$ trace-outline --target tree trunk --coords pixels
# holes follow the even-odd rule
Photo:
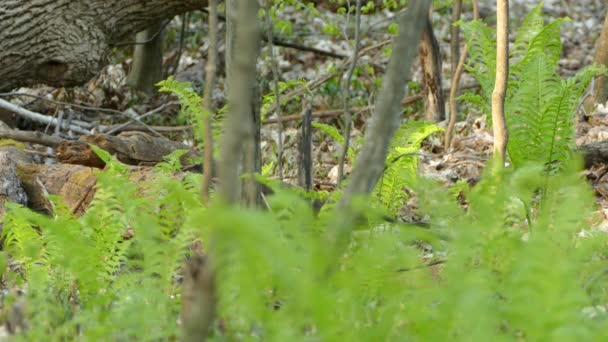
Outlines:
[[[603,75],[598,77],[595,83],[595,87],[592,94],[585,102],[584,107],[586,112],[589,113],[593,110],[596,105],[600,103],[604,104],[608,99],[608,85],[606,81],[608,79]],[[607,11],[602,30],[597,46],[594,58],[594,64],[608,66],[608,11]]]
[[[261,150],[260,146],[261,136],[261,128],[260,105],[259,100],[260,96],[255,77],[249,81],[250,90],[253,94],[248,105],[249,116],[246,121],[252,125],[242,128],[247,128],[246,135],[241,136],[244,145],[239,155],[234,157],[240,158],[236,167],[236,171],[240,173],[247,173],[252,174],[260,172],[261,168]],[[236,61],[243,52],[241,44],[236,51],[237,41],[236,33],[238,28],[237,24],[238,0],[226,0],[226,12],[227,16],[226,25],[226,51],[225,55],[226,67],[226,86],[229,95],[233,87],[239,87],[242,81],[238,75],[233,75],[234,71],[238,72],[238,66]],[[242,198],[245,203],[253,206],[261,200],[257,184],[252,178],[248,178],[234,185],[235,196]],[[255,58],[257,60],[257,48]],[[245,125],[245,121],[240,124]],[[221,157],[225,158],[226,154]]]
[[[443,93],[441,77],[441,57],[439,44],[434,34],[430,17],[426,22],[419,48],[420,59],[423,71],[423,89],[425,109],[424,120],[431,122],[439,122],[445,118],[445,103]]]
[[[55,0],[23,0],[19,1],[0,1],[0,91],[5,91],[20,86],[45,83],[55,86],[68,86],[82,84],[97,74],[106,62],[110,47],[127,39],[128,35],[144,30],[157,22],[171,18],[175,15],[202,8],[208,4],[206,0]]]
[[[138,33],[135,40],[137,43],[135,46],[133,56],[133,63],[129,75],[128,84],[139,90],[149,94],[153,94],[156,88],[156,83],[162,80],[163,42],[163,32],[162,22],[159,21],[147,29]]]
[[[239,164],[242,164],[244,152],[248,154],[248,161],[253,160],[252,164],[255,168],[256,150],[254,141],[256,135],[254,125],[255,111],[251,110],[254,101],[256,76],[256,62],[259,46],[260,34],[256,14],[259,8],[257,1],[241,0],[229,0],[226,7],[228,23],[227,34],[227,42],[226,63],[229,107],[229,112],[226,119],[224,136],[222,138],[222,161],[220,165],[220,194],[223,200],[229,203],[236,203],[239,197]],[[238,45],[238,54],[235,49]]]
[[[365,144],[357,158],[356,167],[353,171],[350,181],[339,204],[340,211],[336,222],[330,232],[331,253],[333,253],[330,260],[336,260],[348,245],[353,227],[359,216],[359,212],[355,209],[357,200],[365,197],[372,191],[383,171],[390,141],[400,125],[402,109],[401,104],[409,74],[410,67],[418,51],[410,46],[418,46],[431,3],[431,0],[409,1],[407,12],[399,20],[399,33],[393,44],[393,51],[390,59],[382,89],[377,100],[372,122],[365,135]]]

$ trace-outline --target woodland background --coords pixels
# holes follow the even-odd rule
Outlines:
[[[492,97],[497,61],[497,1],[297,1],[167,1],[32,1],[0,1],[0,186],[3,249],[1,253],[3,338],[23,339],[160,340],[477,340],[602,339],[606,337],[606,245],[608,225],[607,176],[607,126],[608,6],[596,0],[509,0],[510,70],[506,77],[505,116],[509,139],[504,160],[497,159]]]

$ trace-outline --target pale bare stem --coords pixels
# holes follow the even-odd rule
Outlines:
[[[357,65],[357,60],[359,55],[360,45],[360,30],[361,8],[361,0],[356,0],[355,31],[355,45],[351,59],[351,62],[344,81],[342,90],[343,98],[343,103],[345,119],[344,136],[344,142],[339,162],[338,173],[338,186],[343,179],[344,173],[344,166],[350,143],[350,138],[352,122],[352,114],[350,111],[350,85],[354,71]]]
[[[270,13],[272,4],[272,0],[266,0],[266,26],[268,46],[270,52],[271,64],[271,68],[273,75],[273,89],[275,96],[275,104],[278,127],[278,142],[277,146],[278,150],[277,162],[278,174],[279,179],[283,180],[283,163],[282,165],[283,157],[283,136],[284,128],[282,118],[282,111],[279,86],[279,72],[277,59],[275,55],[273,44],[273,33],[274,25]]]
[[[457,121],[457,107],[456,98],[459,88],[459,83],[464,67],[468,52],[466,44],[460,56],[457,66],[452,77],[451,87],[449,97],[449,110],[450,114],[449,121],[445,134],[445,151],[447,152],[451,146],[453,141],[455,125]],[[473,16],[476,21],[479,17],[478,6],[478,0],[473,0]]]
[[[212,97],[215,84],[217,64],[217,49],[218,35],[217,28],[218,24],[217,5],[217,0],[209,0],[208,7],[208,40],[209,44],[205,72],[205,85],[203,101],[203,110],[204,116],[203,121],[204,133],[204,144],[203,181],[201,185],[201,194],[203,203],[207,204],[209,200],[209,193],[212,176],[213,152],[213,137],[211,124],[214,111]]]
[[[494,141],[494,154],[504,167],[506,148],[508,140],[508,133],[505,119],[504,106],[509,66],[508,63],[508,22],[509,13],[508,6],[508,0],[497,0],[497,42],[496,71],[495,86],[492,95],[492,118]]]
[[[222,140],[222,161],[220,165],[220,195],[222,200],[228,203],[237,203],[240,180],[239,175],[239,162],[243,156],[244,146],[252,145],[254,127],[251,112],[251,105],[254,94],[254,85],[256,73],[256,59],[259,46],[260,34],[256,14],[259,8],[258,2],[249,0],[238,0],[236,18],[230,18],[238,23],[234,45],[239,47],[239,53],[235,53],[231,63],[233,70],[229,72],[228,95],[229,109],[225,124],[225,130]]]

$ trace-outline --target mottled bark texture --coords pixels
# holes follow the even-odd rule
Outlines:
[[[207,5],[207,0],[33,0],[0,0],[0,91],[5,91],[20,86],[44,83],[55,86],[66,86],[82,84],[97,74],[106,62],[110,46],[127,39],[128,35],[141,31],[162,20],[169,19],[178,14],[202,8]]]
[[[430,17],[426,22],[422,36],[421,42],[419,47],[420,59],[423,72],[423,89],[425,109],[424,120],[431,122],[439,122],[445,118],[445,103],[442,86],[441,69],[441,56],[439,44],[434,34]]]
[[[588,97],[585,102],[585,110],[587,113],[591,113],[597,104],[604,104],[608,98],[608,86],[607,77],[602,75],[598,77],[595,83],[595,87],[593,90],[592,96]],[[594,64],[608,66],[608,13],[607,11],[601,33],[598,41],[594,58]]]
[[[220,194],[223,200],[229,203],[237,203],[239,195],[239,165],[245,152],[246,162],[257,159],[255,150],[259,150],[259,146],[255,147],[256,132],[254,124],[255,115],[252,115],[252,105],[255,92],[256,70],[256,62],[260,40],[260,30],[258,26],[257,16],[250,14],[258,12],[259,8],[257,1],[239,0],[235,1],[228,1],[227,10],[228,21],[239,24],[233,26],[227,37],[227,46],[238,47],[238,51],[231,49],[234,53],[227,52],[228,101],[229,110],[225,123],[224,135],[222,139],[222,161],[219,166],[220,182]]]

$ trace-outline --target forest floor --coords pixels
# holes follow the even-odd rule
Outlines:
[[[137,113],[144,113],[175,100],[165,93],[149,97],[130,90],[126,83],[126,76],[131,62],[128,52],[116,50],[111,64],[85,86],[71,89],[57,89],[44,86],[18,89],[17,92],[38,96],[47,100],[110,109],[115,112],[97,110],[89,119],[106,125],[124,122]],[[421,176],[435,179],[447,185],[462,181],[473,184],[478,181],[492,150],[492,133],[485,115],[466,105],[461,105],[453,148],[446,151],[443,144],[443,133],[435,133],[424,142],[420,155],[419,172]],[[342,59],[291,48],[275,47],[281,80],[287,83],[289,94],[306,84],[312,93],[313,111],[320,115],[312,120],[342,128],[339,76],[322,83],[313,82],[332,74]],[[571,20],[562,26],[563,51],[559,63],[559,73],[566,78],[592,63],[596,43],[608,5],[598,0],[545,0],[543,13],[551,20],[568,16]],[[359,59],[360,70],[353,85],[354,126],[351,142],[362,137],[372,114],[378,88],[376,78],[383,75],[388,59],[383,49],[391,37],[387,30],[394,21],[395,13],[381,11],[362,17],[362,48],[370,50]],[[335,36],[323,33],[328,23],[335,25],[352,38],[353,18],[321,10],[320,15],[301,12],[288,8],[279,14],[279,19],[290,23],[292,34],[278,35],[278,39],[346,56],[350,55],[352,48],[343,34]],[[194,89],[201,89],[208,46],[200,32],[206,32],[206,16],[191,16],[185,31],[188,35],[180,54],[177,41],[182,19],[178,18],[168,25],[170,38],[165,56],[166,65],[172,65],[179,59],[175,79],[193,82]],[[314,189],[332,191],[336,188],[338,157],[342,147],[333,138],[316,129],[313,136]],[[146,123],[171,139],[192,145],[192,127],[179,114],[179,105],[168,105],[156,114],[149,117]],[[608,140],[608,104],[601,104],[591,113],[580,112],[576,133],[576,145]],[[580,177],[588,180],[596,192],[598,203],[599,228],[608,232],[608,165],[598,164],[585,170]],[[296,184],[297,178],[299,120],[289,120],[284,123],[283,181]],[[274,175],[277,170],[278,127],[275,113],[267,113],[268,106],[263,106],[262,142],[263,164],[274,164]],[[434,14],[433,25],[443,56],[443,75],[450,75],[449,8]],[[56,116],[60,109],[78,116],[78,110],[27,96],[11,96],[10,101],[36,112]],[[258,64],[263,94],[269,94],[273,80],[269,45],[263,45]],[[537,1],[530,0],[513,0],[511,10],[515,28]],[[282,113],[285,117],[300,114],[302,110],[302,97],[285,95]],[[53,163],[47,147],[27,144],[39,163]],[[421,119],[423,109],[420,99],[407,106],[403,120]],[[219,109],[225,105],[223,66],[220,65],[219,83],[213,97]],[[414,96],[420,92],[421,73],[417,64],[413,68],[413,84],[406,96]],[[19,119],[13,123],[23,129],[36,129],[47,133],[50,129]],[[482,15],[493,16],[493,2],[481,1]],[[460,84],[475,86],[475,80],[465,73]],[[443,89],[449,89],[451,80],[449,76],[443,76]],[[464,20],[472,19],[469,6],[464,8]],[[220,62],[224,61],[224,43],[220,47]],[[403,212],[415,211],[415,203],[411,203],[412,208],[404,208]],[[225,24],[221,23],[220,35],[224,33]],[[352,161],[347,161],[347,171]],[[446,127],[445,121],[438,126]]]
[[[474,184],[479,178],[492,149],[492,137],[486,116],[465,105],[461,105],[453,148],[448,151],[443,150],[443,133],[435,133],[424,142],[420,160],[420,174],[450,184],[463,180]],[[114,59],[118,62],[105,68],[100,75],[83,87],[68,90],[40,87],[17,90],[52,100],[113,109],[124,115],[100,114],[97,119],[107,123],[122,122],[129,114],[146,112],[169,101],[167,94],[148,97],[129,90],[126,84],[126,77],[131,61],[127,52],[117,50]],[[571,76],[592,62],[596,40],[600,33],[606,6],[597,0],[568,1],[564,0],[546,0],[542,11],[551,20],[568,16],[571,20],[562,26],[563,53],[559,62],[559,73],[565,77]],[[331,74],[342,61],[336,58],[290,48],[275,47],[281,80],[291,87],[286,93],[301,88],[303,83],[314,84],[313,110],[318,113],[337,109],[336,115],[313,119],[342,128],[340,110],[342,106],[338,77],[319,84],[312,82]],[[359,62],[361,69],[353,85],[354,126],[351,142],[362,137],[373,110],[378,88],[375,84],[375,78],[382,75],[388,59],[382,47],[373,49],[377,44],[391,39],[387,29],[394,21],[395,13],[378,11],[362,17],[362,49],[370,48],[370,52],[361,56]],[[351,54],[352,47],[344,35],[346,31],[352,39],[353,18],[323,10],[317,15],[288,7],[278,14],[278,19],[290,23],[290,31],[276,38],[346,56]],[[165,61],[168,66],[179,60],[175,78],[182,81],[191,81],[196,89],[200,89],[208,45],[200,32],[206,32],[205,16],[191,18],[186,28],[185,48],[179,54],[177,44],[181,18],[174,20],[168,27],[173,40],[165,54]],[[324,133],[316,130],[313,137],[314,184],[317,190],[334,190],[337,179],[337,167],[340,144]],[[581,117],[577,129],[577,145],[608,139],[608,118],[601,105],[594,113],[576,113]],[[449,9],[439,9],[433,16],[433,25],[443,56],[443,89],[450,89]],[[284,125],[284,182],[297,183],[297,153],[298,121],[286,121]],[[270,123],[276,116],[263,110],[262,144],[263,164],[277,163],[278,125]],[[603,218],[608,222],[608,166],[594,165],[584,173],[597,192]],[[272,93],[269,86],[273,81],[269,46],[263,44],[258,64],[264,94]],[[146,121],[150,125],[169,126],[187,124],[177,115],[178,106],[171,106]],[[517,27],[530,9],[539,2],[532,0],[513,0],[511,4],[512,27]],[[13,102],[40,113],[56,114],[57,107],[28,97],[12,97]],[[282,98],[286,103],[282,110],[282,116],[300,114],[302,98],[287,95]],[[214,100],[220,108],[225,104],[223,69],[221,65],[219,84],[214,93]],[[420,100],[407,107],[404,120],[421,118],[423,109]],[[185,125],[184,130],[170,131],[169,138],[191,144],[191,133]],[[481,16],[491,18],[494,12],[493,2],[481,1]],[[332,35],[323,32],[328,22],[340,28],[343,34]],[[421,74],[418,65],[413,65],[413,82],[421,83]],[[475,85],[475,80],[465,73],[460,85]],[[469,6],[465,6],[463,13],[465,21],[472,18]],[[419,87],[412,86],[408,96],[420,93]],[[224,60],[224,44],[220,48],[220,63]],[[224,33],[224,26],[221,22],[220,34]],[[38,147],[39,152],[44,154],[46,150]],[[438,126],[446,127],[445,121]]]

